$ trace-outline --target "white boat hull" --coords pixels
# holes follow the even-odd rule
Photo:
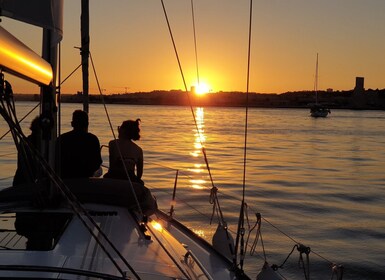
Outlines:
[[[12,190],[17,188],[13,187],[0,193],[1,225],[0,260],[0,278],[25,277],[65,279],[79,279],[79,275],[86,275],[93,279],[122,279],[124,275],[132,278],[147,279],[234,279],[235,273],[231,270],[232,266],[230,261],[215,251],[213,247],[184,226],[174,220],[169,220],[167,215],[159,211],[151,215],[146,225],[146,232],[141,231],[143,227],[138,223],[135,213],[120,204],[119,200],[112,200],[108,203],[90,203],[85,200],[95,200],[92,195],[94,185],[83,186],[81,191],[84,208],[96,224],[89,222],[84,214],[78,215],[73,213],[66,202],[57,208],[40,210],[29,206],[25,196]],[[117,186],[113,187],[109,186],[112,180],[105,180],[106,198],[109,190],[116,190]],[[104,233],[117,251],[115,251],[103,237]],[[103,180],[97,180],[99,195]],[[54,219],[44,220],[44,215],[54,215]],[[24,215],[31,215],[26,219],[21,219]],[[57,229],[49,229],[50,223]],[[87,188],[89,199],[85,198]],[[124,193],[120,192],[119,196],[124,198]],[[90,230],[96,237],[91,236]],[[17,196],[22,199],[17,201]],[[50,233],[57,231],[54,235]]]

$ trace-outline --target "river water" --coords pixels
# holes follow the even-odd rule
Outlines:
[[[385,279],[385,111],[365,111],[333,110],[329,117],[318,119],[310,118],[308,110],[290,109],[265,109],[249,108],[245,178],[245,201],[247,205],[249,223],[245,222],[246,230],[255,224],[255,213],[262,213],[262,234],[266,258],[270,264],[281,265],[296,243],[301,243],[311,248],[310,259],[310,279],[332,279],[331,263],[344,265],[344,279]],[[218,195],[224,218],[235,238],[243,185],[245,128],[245,108],[194,108],[195,124],[189,107],[106,105],[114,130],[125,119],[141,119],[141,140],[137,143],[144,149],[145,163],[143,179],[156,196],[161,209],[168,211],[176,174],[179,169],[175,216],[203,237],[209,241],[216,229],[217,214],[210,225],[212,206],[209,202],[210,191],[213,184],[218,188]],[[11,136],[7,135],[0,142],[1,167],[0,174],[2,188],[11,184],[16,165],[16,153]],[[90,105],[90,131],[99,137],[101,144],[106,145],[113,138],[103,107],[99,105]],[[304,279],[302,268],[298,268],[299,252],[295,250],[280,272],[288,279]],[[246,256],[245,269],[253,278],[265,260],[260,241],[255,254]],[[81,108],[79,104],[62,104],[62,132],[69,131],[72,110]],[[17,109],[19,116],[23,116],[36,104],[31,102],[18,102]],[[200,145],[205,147],[213,183],[211,183]],[[33,112],[22,124],[26,135],[31,120],[37,113]],[[103,165],[108,166],[108,148],[102,147]],[[7,131],[5,122],[0,121],[0,136]],[[250,235],[249,245],[253,242],[255,235],[255,230]]]

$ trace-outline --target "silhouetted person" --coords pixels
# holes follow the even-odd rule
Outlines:
[[[87,113],[81,110],[74,110],[71,124],[74,130],[62,134],[58,139],[57,146],[58,151],[57,156],[59,156],[60,168],[60,173],[62,178],[75,178],[92,177],[96,171],[98,171],[102,162],[100,147],[100,143],[97,137],[93,134],[88,132],[88,117]]]
[[[31,133],[27,138],[28,143],[27,144],[22,141],[20,143],[18,154],[17,169],[13,181],[13,186],[26,183],[31,183],[35,182],[38,176],[39,165],[36,160],[31,149],[36,149],[36,151],[40,151],[41,139],[41,133],[40,118],[36,116],[31,123],[30,127]]]
[[[143,183],[141,179],[143,172],[143,151],[137,144],[132,141],[140,140],[140,129],[139,127],[140,119],[135,120],[137,121],[129,120],[124,121],[120,127],[118,127],[118,139],[109,142],[109,160],[110,164],[108,173],[106,173],[104,177],[108,178],[123,179],[127,179],[127,174],[128,174],[132,182],[136,182]]]

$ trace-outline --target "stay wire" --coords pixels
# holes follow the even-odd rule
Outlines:
[[[233,262],[233,266],[237,265],[238,251],[239,243],[242,243],[244,231],[244,217],[245,197],[246,175],[247,150],[248,121],[249,99],[249,94],[250,72],[251,45],[252,18],[252,14],[253,8],[252,4],[253,0],[250,0],[249,17],[248,45],[247,64],[247,76],[246,87],[245,122],[244,152],[243,167],[243,178],[242,197],[238,225],[236,240],[235,247],[235,254]],[[244,252],[240,252],[241,254]],[[242,265],[241,268],[242,270]]]
[[[208,161],[206,152],[204,146],[203,148],[202,137],[201,132],[198,126],[195,114],[192,105],[191,99],[189,94],[188,91],[181,63],[172,31],[170,23],[168,17],[167,11],[163,0],[161,0],[161,2],[164,14],[167,24],[169,32],[170,38],[171,38],[174,50],[183,82],[186,94],[187,94],[188,100],[196,129],[197,132],[199,136],[200,142],[202,148],[202,152],[208,172],[211,184],[213,189],[216,190],[217,188],[215,187],[210,167]],[[223,215],[217,196],[215,194],[215,202],[218,208],[220,215],[221,224],[226,225],[226,221],[225,223]]]
[[[193,0],[191,0],[191,5],[192,17],[193,29],[194,41],[195,57],[197,77],[197,81],[198,87],[200,84],[200,79],[198,63],[198,59],[197,42],[196,32],[195,23],[195,18],[194,5]]]
[[[169,23],[168,15],[166,10],[165,5],[163,0],[161,0],[161,2],[164,14],[167,24],[169,32],[172,42],[174,50],[177,60],[181,76],[182,76],[182,78],[185,90],[187,93],[187,87],[181,63],[174,38],[171,28],[170,21]]]

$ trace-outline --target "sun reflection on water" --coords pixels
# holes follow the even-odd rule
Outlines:
[[[194,233],[199,236],[203,238],[205,237],[205,234],[203,230],[193,230]]]
[[[204,108],[196,108],[195,112],[196,122],[196,127],[194,130],[194,142],[193,144],[194,150],[189,153],[194,158],[201,159],[202,152],[202,148],[204,148],[204,144],[206,140],[204,133]],[[191,187],[195,189],[203,189],[206,182],[204,179],[190,179]],[[204,165],[200,163],[195,163],[189,171],[198,174],[203,173],[204,169]]]

